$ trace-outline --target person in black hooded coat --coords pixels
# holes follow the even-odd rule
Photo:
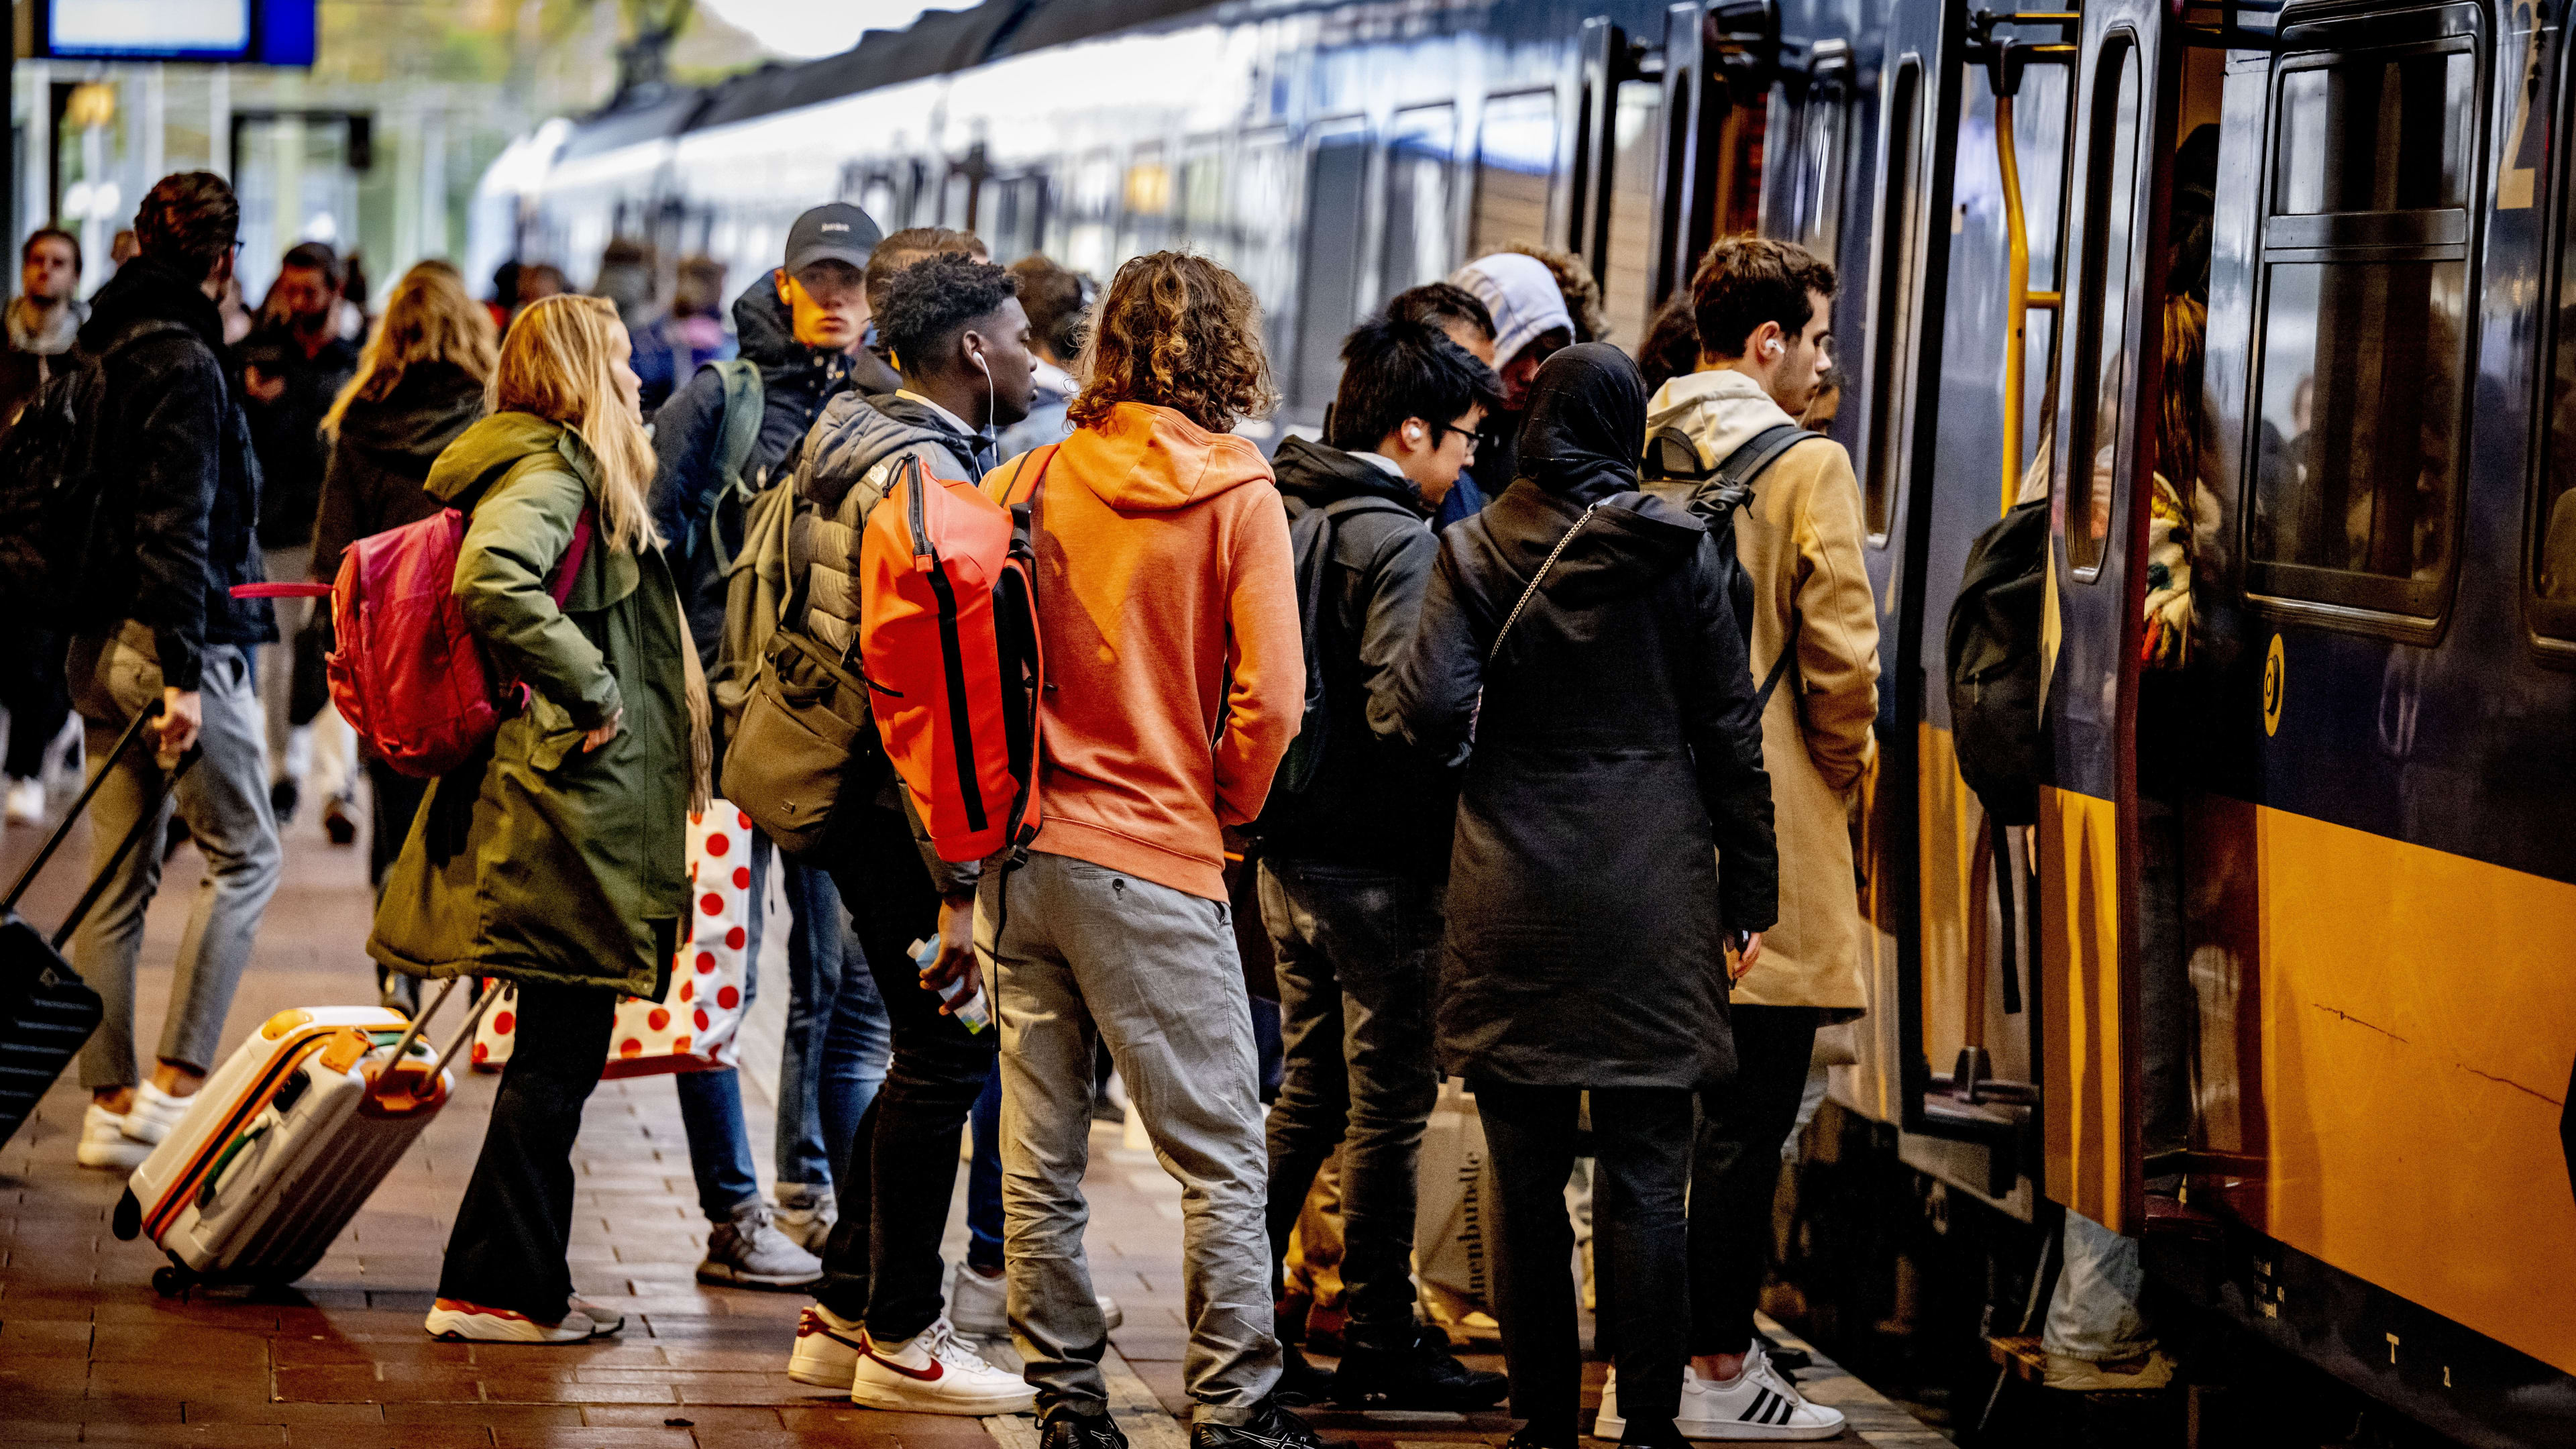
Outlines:
[[[1552,356],[1538,376],[1518,448],[1519,476],[1485,512],[1447,529],[1396,689],[1398,717],[1410,742],[1439,757],[1472,742],[1453,845],[1448,925],[1434,1028],[1438,1064],[1476,1092],[1500,1186],[1497,1298],[1521,1449],[1569,1449],[1576,1441],[1580,1364],[1562,1190],[1571,1170],[1582,1093],[1589,1090],[1602,1260],[1623,1285],[1614,1329],[1629,1444],[1675,1444],[1686,1311],[1684,1202],[1693,1092],[1732,1075],[1724,944],[1744,935],[1746,965],[1776,914],[1777,860],[1753,685],[1715,542],[1698,518],[1637,491],[1647,397],[1633,362],[1611,346],[1585,343]]]

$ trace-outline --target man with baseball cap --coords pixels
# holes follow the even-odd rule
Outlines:
[[[848,942],[838,894],[825,872],[782,860],[791,924],[788,1025],[777,1087],[776,1210],[761,1199],[735,1071],[726,1068],[675,1077],[702,1208],[714,1226],[697,1276],[704,1282],[784,1290],[802,1287],[821,1276],[820,1249],[837,1214],[827,1141],[846,1140],[876,1085],[858,1073],[823,1073],[822,1042],[840,992],[866,994],[841,1004],[844,1014],[874,1015],[879,1044],[888,1030],[868,972]],[[881,230],[863,210],[843,202],[806,210],[790,228],[781,267],[757,277],[732,305],[741,358],[756,371],[758,391],[735,405],[758,408],[758,430],[738,477],[750,487],[782,486],[797,447],[828,401],[850,386],[852,354],[860,350],[870,319],[862,277]],[[717,457],[728,414],[724,364],[701,368],[654,416],[657,471],[649,503],[669,547],[694,642],[710,671],[724,635],[727,586],[709,541],[716,509],[734,512],[736,500]],[[765,837],[754,836],[752,899],[763,900],[772,852]],[[763,920],[756,910],[750,924],[749,955],[757,960]],[[727,539],[739,537],[739,517],[721,523]]]

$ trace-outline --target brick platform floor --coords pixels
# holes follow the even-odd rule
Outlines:
[[[628,1329],[613,1342],[561,1348],[440,1344],[421,1332],[451,1215],[477,1151],[495,1079],[467,1074],[456,1097],[312,1275],[289,1290],[253,1295],[228,1290],[163,1301],[147,1285],[162,1257],[146,1242],[118,1242],[107,1224],[124,1179],[72,1163],[82,1105],[74,1070],[0,1154],[0,1446],[63,1442],[443,1449],[449,1446],[667,1446],[671,1449],[857,1444],[895,1449],[1030,1449],[1029,1424],[869,1412],[784,1377],[800,1295],[705,1288],[693,1281],[707,1226],[698,1210],[672,1090],[663,1078],[604,1083],[590,1103],[576,1157],[582,1192],[570,1255],[578,1293],[629,1314]],[[1138,1449],[1182,1442],[1167,1413],[1184,1413],[1178,1190],[1149,1157],[1101,1128],[1088,1185],[1095,1213],[1088,1239],[1100,1291],[1117,1296],[1128,1315],[1110,1366]],[[330,848],[309,816],[288,831],[288,869],[227,1022],[228,1047],[284,1007],[368,1001],[374,988],[361,950],[370,908],[362,850]],[[155,1041],[199,859],[185,848],[172,860],[150,918],[141,985],[141,1042]],[[1369,1449],[1500,1441],[1511,1425],[1499,1415],[1332,1415],[1318,1424]],[[773,933],[766,992],[747,1032],[746,1095],[765,1184],[783,968]],[[1848,1441],[1888,1445],[1942,1442],[1847,1376],[1822,1364],[1808,1382],[1855,1417]],[[87,843],[78,839],[22,907],[31,921],[50,926],[78,892]],[[0,880],[33,855],[40,834],[14,826],[0,840]],[[961,1174],[951,1253],[963,1245]]]

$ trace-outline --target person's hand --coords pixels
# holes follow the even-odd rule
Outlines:
[[[173,765],[197,740],[202,727],[202,706],[199,691],[165,688],[162,713],[157,723],[149,727],[158,743],[158,753],[165,768]]]
[[[930,964],[920,972],[921,986],[936,993],[957,980],[967,983],[953,998],[956,1005],[972,1000],[983,989],[973,941],[974,901],[972,894],[943,898],[939,914],[937,950]],[[951,1003],[943,1002],[939,1010],[944,1014],[951,1014]]]
[[[270,377],[253,365],[244,369],[244,382],[246,391],[256,400],[263,403],[274,403],[282,397],[286,383],[284,376]]]
[[[585,733],[582,742],[582,749],[584,753],[594,752],[614,739],[622,730],[623,712],[621,708],[601,725]]]
[[[1752,932],[1744,935],[1740,949],[1730,964],[1730,983],[1740,982],[1758,961],[1762,951],[1764,933]]]

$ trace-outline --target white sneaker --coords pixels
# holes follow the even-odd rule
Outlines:
[[[836,1192],[829,1186],[780,1183],[776,1189],[773,1222],[775,1227],[809,1253],[820,1256],[837,1221]]]
[[[577,1342],[620,1332],[624,1316],[602,1310],[579,1299],[571,1300],[565,1318],[556,1324],[543,1324],[515,1311],[484,1307],[459,1300],[439,1298],[426,1317],[424,1327],[431,1336],[446,1341],[503,1342],[554,1344]]]
[[[1684,1365],[1680,1407],[1674,1424],[1684,1438],[1733,1442],[1756,1440],[1817,1440],[1837,1437],[1846,1420],[1839,1410],[1809,1402],[1773,1367],[1757,1339],[1739,1376],[1724,1383],[1700,1378],[1694,1368]],[[1624,1435],[1626,1423],[1617,1406],[1615,1368],[1605,1386],[1593,1436],[1616,1441]]]
[[[892,1411],[948,1414],[980,1417],[1033,1412],[1035,1405],[1035,1390],[1019,1376],[991,1366],[960,1342],[944,1316],[912,1339],[890,1344],[868,1339],[857,1362],[850,1390],[851,1401],[861,1406]]]
[[[76,1146],[76,1160],[81,1166],[129,1172],[140,1166],[153,1150],[149,1144],[135,1140],[126,1131],[127,1117],[108,1111],[94,1101],[86,1109],[81,1136]]]
[[[960,1335],[977,1338],[999,1338],[1008,1335],[1006,1275],[987,1278],[962,1262],[953,1271],[947,1298],[949,1320]],[[1096,1298],[1107,1331],[1114,1332],[1124,1324],[1123,1311],[1113,1298],[1103,1294]]]
[[[135,1103],[123,1120],[123,1131],[135,1142],[157,1146],[187,1114],[194,1097],[173,1096],[147,1081],[137,1087]]]
[[[8,823],[35,826],[45,824],[47,805],[46,787],[41,778],[10,779],[6,789],[5,815]]]
[[[865,1333],[861,1323],[843,1319],[817,1304],[807,1306],[801,1313],[788,1373],[795,1382],[843,1390],[852,1384],[857,1364],[865,1349]]]

